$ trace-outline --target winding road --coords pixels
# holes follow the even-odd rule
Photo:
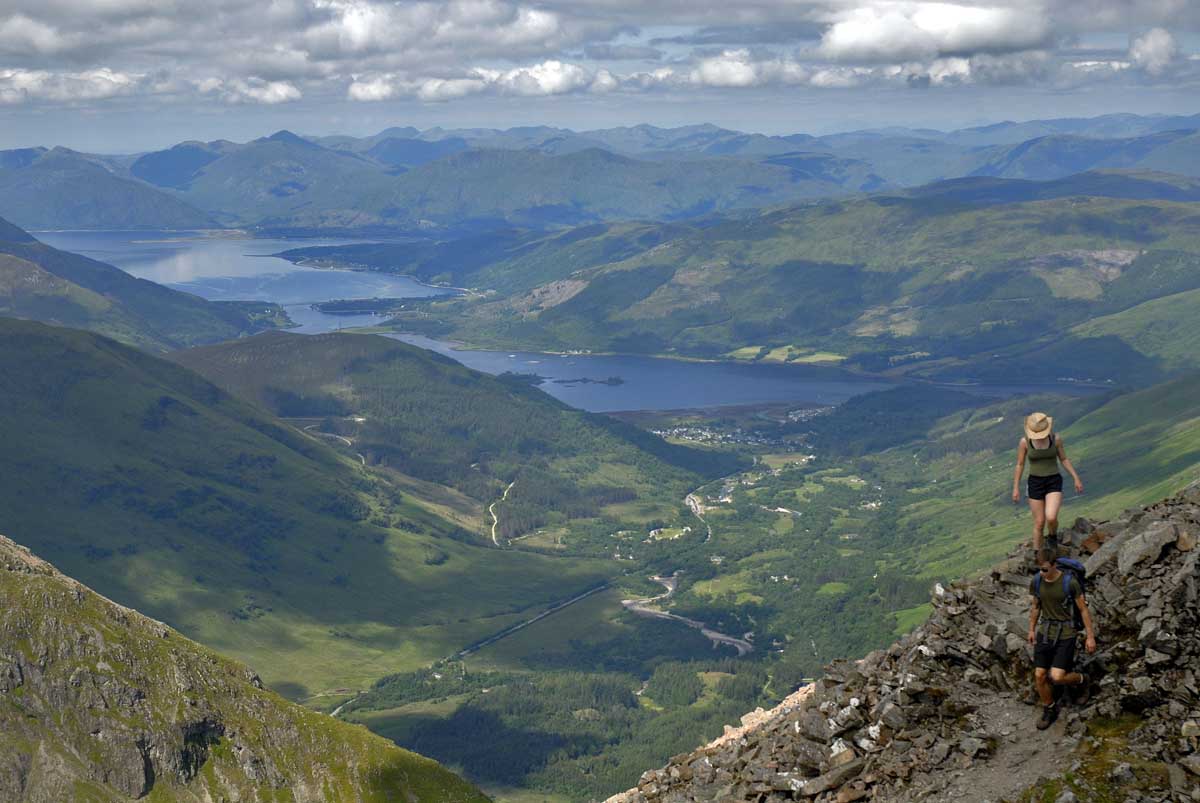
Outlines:
[[[498,517],[495,511],[495,505],[499,502],[505,501],[515,483],[515,480],[508,485],[503,494],[501,499],[490,504],[488,508],[489,513],[493,519],[491,527],[491,536],[495,546],[500,546],[497,536]]]
[[[655,576],[648,578],[662,585],[667,589],[664,593],[651,598],[622,600],[622,605],[631,612],[641,616],[678,621],[694,629],[698,630],[715,645],[722,644],[733,646],[741,657],[753,651],[753,646],[749,641],[726,635],[710,629],[702,622],[660,610],[648,606],[652,603],[668,599],[673,595],[678,585],[678,578],[673,575],[669,577]]]
[[[704,517],[703,512],[704,508],[698,496],[695,492],[687,494],[685,502],[695,517],[705,525],[707,530],[707,534],[704,543],[708,543],[711,539],[713,534],[711,526]]]
[[[303,427],[303,430],[307,433],[321,437],[335,439],[342,442],[349,447],[353,448],[353,441],[343,436],[334,434],[317,431],[313,428],[318,427],[317,423]],[[364,467],[366,464],[364,455],[356,452],[356,456],[359,457],[361,463]]]

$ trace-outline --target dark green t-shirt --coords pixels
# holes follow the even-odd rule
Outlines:
[[[1076,633],[1073,623],[1073,610],[1074,600],[1083,594],[1077,578],[1072,576],[1069,582],[1072,596],[1069,600],[1064,592],[1062,575],[1052,581],[1042,578],[1040,592],[1037,592],[1037,576],[1031,579],[1029,589],[1031,597],[1037,593],[1040,603],[1040,611],[1037,632],[1057,640],[1074,637]]]

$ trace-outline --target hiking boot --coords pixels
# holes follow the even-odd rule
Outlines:
[[[1058,709],[1056,705],[1043,706],[1042,715],[1036,726],[1038,730],[1044,730],[1051,726],[1056,720],[1058,716]]]
[[[1090,681],[1085,673],[1083,683],[1080,684],[1072,697],[1074,705],[1078,707],[1082,707],[1087,705],[1091,698],[1091,694]]]

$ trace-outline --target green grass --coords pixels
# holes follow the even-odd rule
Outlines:
[[[894,612],[896,626],[894,631],[897,636],[902,636],[924,622],[932,610],[932,605],[928,602],[914,607],[900,610]]]
[[[841,596],[849,591],[850,587],[848,583],[835,581],[824,583],[818,588],[816,592],[819,596],[834,597]]]
[[[1142,303],[1120,312],[1095,318],[1072,328],[1071,332],[1078,337],[1116,336],[1146,356],[1160,360],[1165,369],[1172,372],[1195,370],[1200,363],[1200,290],[1189,290]]]

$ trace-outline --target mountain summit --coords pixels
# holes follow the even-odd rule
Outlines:
[[[907,801],[1200,799],[1200,697],[1196,675],[1200,652],[1200,617],[1196,605],[1200,575],[1200,481],[1176,497],[1095,525],[1081,518],[1064,536],[1063,550],[1087,564],[1089,605],[1097,622],[1100,649],[1093,659],[1081,651],[1078,662],[1092,679],[1094,693],[1088,705],[1070,706],[1049,731],[1034,729],[1037,708],[1023,703],[1032,685],[1031,647],[1027,643],[1030,576],[1023,548],[980,580],[935,587],[931,619],[901,640],[856,662],[840,661],[827,666],[825,675],[772,711],[748,716],[748,726],[643,775],[637,788],[609,799],[609,803],[683,803],[693,801]]]

